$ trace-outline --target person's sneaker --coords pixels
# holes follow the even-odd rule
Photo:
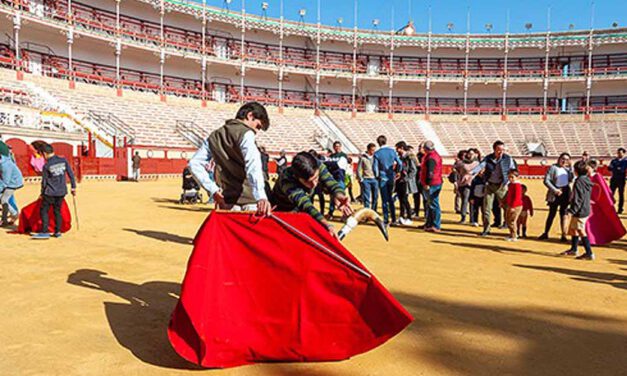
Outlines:
[[[403,218],[402,217],[401,222],[404,226],[411,226],[413,223],[411,219],[407,218]]]
[[[548,240],[549,238],[548,234],[544,233],[538,237],[538,240]]]
[[[56,238],[58,238],[62,237],[62,234],[59,232],[55,232],[53,236]]]
[[[441,231],[440,229],[433,227],[427,229],[424,231],[435,233],[440,233]]]
[[[466,218],[464,217],[462,217],[458,223],[460,224],[464,224],[466,222]]]
[[[418,229],[424,229],[426,230],[427,228],[425,224],[417,226]]]
[[[490,231],[489,230],[485,230],[478,236],[485,237],[486,237],[490,235]]]
[[[507,225],[505,224],[500,224],[502,225],[498,226],[498,229],[506,229],[507,227]]]
[[[48,233],[33,233],[32,235],[31,233],[31,238],[34,239],[48,239],[50,238],[50,234]]]
[[[390,226],[393,227],[397,227],[401,226],[401,224],[400,220],[398,220],[396,221],[391,223]]]
[[[576,257],[577,260],[586,260],[593,261],[595,258],[594,254],[583,254],[581,255]]]
[[[570,249],[558,254],[561,256],[576,256],[577,252]]]
[[[479,223],[477,222],[473,222],[471,225],[474,227],[479,227]]]

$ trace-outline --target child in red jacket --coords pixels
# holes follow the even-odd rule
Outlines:
[[[516,169],[510,170],[508,175],[509,185],[507,195],[505,199],[506,217],[507,224],[511,235],[504,240],[509,241],[517,241],[516,227],[517,221],[523,209],[523,191],[522,184],[518,181],[519,173]]]
[[[517,234],[519,237],[526,238],[527,236],[527,222],[528,218],[533,216],[534,213],[533,208],[533,204],[531,198],[527,194],[527,188],[523,183],[522,188],[523,196],[522,200],[523,204],[521,212],[517,222]],[[522,229],[522,237],[521,234],[521,227]]]

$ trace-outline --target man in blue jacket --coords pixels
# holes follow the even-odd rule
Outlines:
[[[608,167],[609,171],[611,172],[610,185],[613,198],[617,190],[618,192],[618,215],[623,213],[624,200],[625,182],[627,170],[627,158],[625,158],[625,149],[621,147],[617,151],[617,158],[613,159]]]
[[[402,163],[395,149],[386,145],[387,139],[385,135],[380,135],[377,139],[379,149],[374,153],[373,162],[373,168],[375,176],[378,182],[379,188],[381,194],[384,220],[385,225],[390,225],[389,218],[391,216],[392,223],[396,223],[396,216],[394,202],[392,196],[396,174],[402,172]]]
[[[61,237],[61,229],[62,223],[61,208],[64,198],[67,194],[66,175],[70,178],[71,188],[71,194],[76,196],[76,183],[74,175],[69,163],[66,159],[55,155],[53,147],[47,144],[43,148],[46,163],[42,170],[42,187],[41,191],[42,203],[40,211],[40,215],[42,220],[42,232],[37,234],[33,234],[33,238],[40,239],[47,239],[51,237],[48,232],[49,216],[49,209],[52,205],[55,218],[55,228],[54,237]]]
[[[1,155],[0,158],[0,202],[2,206],[2,219],[1,226],[6,226],[14,222],[18,216],[18,212],[14,207],[9,204],[11,198],[16,190],[21,188],[23,185],[23,177],[19,169],[9,156]]]
[[[484,180],[486,184],[483,206],[483,223],[484,227],[481,236],[486,236],[490,234],[490,223],[492,210],[495,199],[502,203],[507,193],[509,181],[507,177],[510,170],[517,169],[516,163],[512,157],[505,153],[505,145],[502,141],[498,140],[493,143],[493,152],[485,157],[478,166],[477,166],[470,172],[474,176],[484,169]]]

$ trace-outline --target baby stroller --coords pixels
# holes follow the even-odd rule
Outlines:
[[[186,167],[183,172],[183,181],[182,185],[183,191],[180,197],[179,204],[184,204],[186,203],[195,204],[199,202],[202,202],[203,196],[200,191],[200,187],[198,183],[197,183],[188,167]]]

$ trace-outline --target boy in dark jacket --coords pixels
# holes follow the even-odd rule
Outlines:
[[[46,161],[42,171],[42,188],[41,193],[42,203],[40,213],[42,221],[42,232],[33,234],[33,238],[38,239],[50,239],[50,234],[48,233],[49,217],[48,213],[51,205],[53,206],[55,221],[55,229],[54,236],[58,238],[61,237],[61,227],[62,223],[61,210],[61,206],[66,194],[67,196],[66,175],[70,178],[71,188],[71,194],[76,196],[76,181],[72,170],[67,160],[63,157],[55,156],[52,145],[44,145],[43,150]]]
[[[569,256],[576,256],[577,252],[577,248],[580,237],[585,249],[585,254],[576,257],[576,259],[585,260],[594,260],[594,255],[592,252],[590,242],[586,233],[586,223],[591,212],[591,195],[593,184],[588,176],[591,168],[588,162],[578,161],[575,165],[575,172],[577,176],[573,187],[572,194],[568,211],[571,217],[568,233],[572,236],[571,244],[571,248],[560,255]]]

